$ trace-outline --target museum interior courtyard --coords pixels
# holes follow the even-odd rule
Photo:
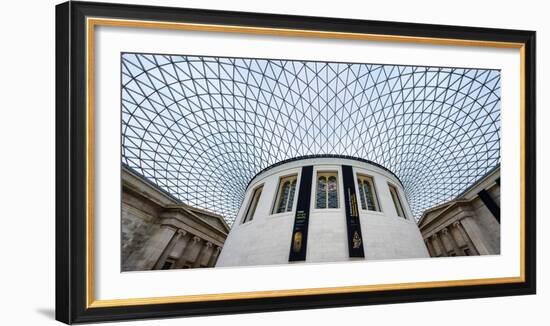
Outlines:
[[[415,259],[458,256],[495,255],[500,253],[500,74],[499,70],[241,58],[122,53],[122,76],[121,176],[122,184],[121,233],[122,271],[337,262],[358,260]]]

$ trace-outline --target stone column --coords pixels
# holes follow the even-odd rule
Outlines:
[[[431,243],[429,238],[424,240],[426,247],[427,248],[429,253],[431,257],[435,257],[437,254],[434,249]]]
[[[453,226],[458,230],[464,241],[468,246],[468,247],[472,252],[473,255],[480,255],[475,247],[475,246],[470,239],[468,235],[462,226],[461,222],[459,221],[457,221],[453,223]]]
[[[160,269],[163,267],[164,263],[178,242],[182,237],[186,235],[187,232],[183,230],[179,229],[178,229],[176,233],[172,238],[172,239],[166,247],[165,249],[157,261],[155,265],[154,269]]]
[[[486,255],[491,254],[490,248],[486,243],[483,236],[483,233],[473,218],[469,217],[465,217],[460,221],[463,228],[465,232],[469,237],[478,253],[481,255]]]
[[[159,229],[145,244],[142,249],[134,254],[129,258],[135,261],[136,270],[149,270],[154,269],[156,264],[166,248],[176,233],[176,228],[168,225],[162,225]]]
[[[457,227],[455,225],[456,222],[453,222],[453,224],[449,226],[448,225],[449,232],[455,241],[459,248],[462,248],[466,246],[467,244]]]
[[[171,257],[176,258],[176,260],[180,258],[182,253],[185,249],[190,240],[190,234],[186,231],[181,229],[177,231],[181,233],[180,238],[172,250],[170,254]]]
[[[442,231],[446,229],[447,228],[444,228],[438,232],[439,236],[439,239],[443,246],[447,254],[448,257],[449,255],[449,251],[453,250],[454,249],[450,243],[450,242],[447,236],[445,235],[447,234]]]
[[[438,235],[438,233],[434,233],[432,237],[433,239],[433,241],[439,249],[440,253],[440,255],[445,257],[448,256],[447,251],[441,240]]]
[[[199,251],[196,255],[194,260],[193,263],[192,267],[195,268],[200,266],[201,258],[204,252],[207,248],[207,245],[205,244],[201,246]]]
[[[215,267],[217,260],[221,251],[221,247],[218,246],[217,245],[213,251],[213,254],[212,254],[208,263],[208,266],[211,267]]]
[[[453,250],[454,250],[456,256],[464,256],[464,254],[456,242],[452,234],[447,228],[443,228],[442,231],[443,236],[446,238],[451,245]]]
[[[198,266],[203,266],[201,265],[208,266],[208,263],[213,253],[213,245],[210,241],[206,243],[206,247],[203,251],[201,255],[197,258]]]
[[[189,254],[192,253],[193,249],[198,245],[201,240],[200,238],[196,236],[192,236],[192,238],[191,239],[187,241],[187,243],[174,267],[174,269],[178,269],[182,268],[188,259],[187,259]],[[191,258],[189,260],[192,262]]]

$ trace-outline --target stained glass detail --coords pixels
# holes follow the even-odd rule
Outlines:
[[[296,185],[297,176],[290,176],[290,177],[286,177],[280,180],[275,210],[274,213],[279,213],[288,212],[292,211],[292,207],[294,200],[294,196]]]
[[[372,178],[365,176],[358,176],[358,182],[359,190],[362,208],[363,210],[378,211],[378,207],[376,195],[374,192],[374,188]]]

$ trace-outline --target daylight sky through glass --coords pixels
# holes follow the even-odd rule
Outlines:
[[[185,203],[220,214],[231,224],[243,199],[247,184],[256,173],[277,162],[299,156],[325,154],[354,156],[378,163],[395,173],[404,185],[414,216],[418,219],[424,210],[454,197],[500,163],[500,70],[343,63],[169,55],[124,54],[122,56],[122,162]]]

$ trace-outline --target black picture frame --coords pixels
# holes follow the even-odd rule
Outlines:
[[[271,311],[439,300],[534,294],[536,290],[536,169],[535,60],[535,31],[529,31],[358,20],[205,10],[71,1],[56,6],[56,319],[67,324],[78,323],[135,319]],[[90,307],[87,289],[87,235],[86,216],[89,202],[86,195],[87,163],[86,130],[87,126],[86,105],[86,17],[107,17],[119,19],[247,26],[255,27],[403,36],[408,37],[521,43],[524,53],[524,149],[525,153],[524,176],[525,185],[524,202],[524,281],[501,284],[488,284],[344,293],[335,293],[211,301],[113,306],[105,307]]]

